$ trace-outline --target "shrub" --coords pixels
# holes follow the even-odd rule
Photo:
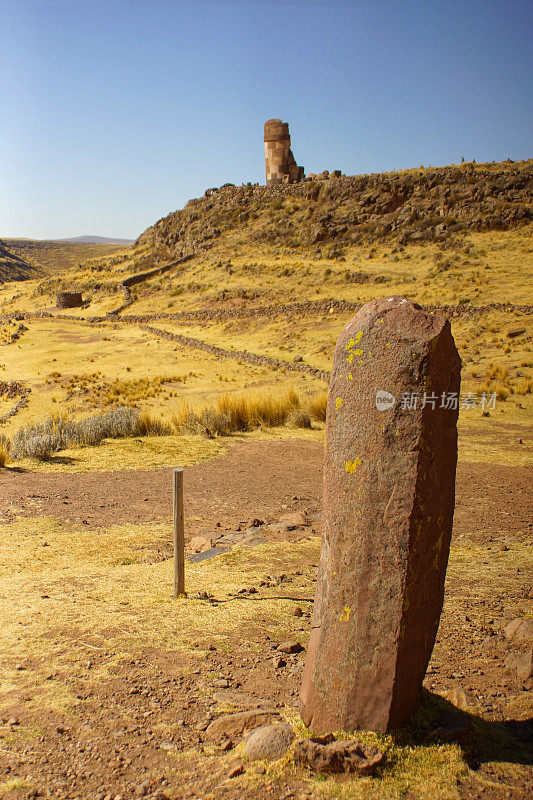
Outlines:
[[[47,419],[44,423],[32,424],[20,429],[13,439],[13,458],[20,459],[26,457],[45,460],[57,451],[74,446],[93,446],[108,438],[123,438],[131,436],[158,435],[168,435],[171,431],[170,426],[154,418],[147,412],[142,413],[129,407],[119,406],[102,413],[77,421],[73,421],[65,417],[54,416]]]
[[[247,432],[258,426],[275,427],[284,425],[290,415],[301,403],[295,390],[291,388],[282,397],[270,394],[238,395],[225,394],[218,397],[214,405],[195,412],[188,403],[182,403],[177,409],[172,418],[172,423],[178,432],[201,432],[208,436],[227,435],[236,432]]]

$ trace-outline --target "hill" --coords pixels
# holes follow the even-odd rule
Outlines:
[[[146,230],[133,247],[72,243],[28,243],[52,274],[0,287],[0,457],[8,460],[0,481],[0,542],[11,599],[0,611],[1,681],[9,688],[2,711],[7,747],[16,749],[20,772],[9,772],[8,793],[35,792],[69,796],[219,797],[221,785],[226,799],[276,797],[409,797],[438,800],[526,796],[531,783],[531,644],[516,631],[531,631],[531,545],[527,504],[533,450],[530,424],[533,402],[531,162],[449,168],[355,178],[322,175],[295,186],[214,188]],[[244,744],[229,739],[222,750],[203,738],[214,715],[269,705],[303,732],[295,707],[305,653],[278,658],[277,643],[296,640],[307,648],[319,550],[325,403],[335,341],[361,302],[400,293],[447,314],[462,361],[456,506],[443,616],[428,674],[421,714],[397,738],[363,734],[387,752],[386,762],[376,777],[324,776],[319,782],[282,760],[253,773],[245,760],[241,776],[232,771]],[[171,555],[172,465],[185,467],[186,599],[173,597]],[[56,310],[56,291],[83,291],[84,308]],[[165,775],[164,792],[155,791],[154,775]],[[65,773],[65,757],[76,767]]]
[[[50,274],[57,274],[82,264],[88,259],[106,256],[124,248],[124,244],[97,243],[73,241],[34,240],[30,239],[6,239],[5,241],[11,250],[16,252],[19,257]]]
[[[4,283],[10,281],[23,281],[38,275],[39,271],[35,266],[29,263],[23,258],[13,251],[0,239],[0,283]]]
[[[59,242],[66,242],[96,244],[123,245],[133,244],[134,240],[132,239],[127,239],[103,237],[94,235],[85,235],[81,236],[52,240]]]
[[[173,212],[147,229],[136,241],[137,246],[145,245],[158,253],[173,257],[202,248],[207,250],[216,240],[232,238],[233,244],[263,244],[280,245],[292,250],[336,257],[345,246],[394,240],[403,245],[411,242],[444,241],[459,231],[502,230],[528,222],[533,218],[533,160],[516,163],[473,164],[381,174],[346,177],[337,172],[320,174],[298,184],[267,187],[249,184],[238,187],[227,184],[220,188],[208,189],[203,197],[189,201],[184,210]]]

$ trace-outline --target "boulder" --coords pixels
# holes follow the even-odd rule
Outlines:
[[[294,654],[302,652],[305,648],[297,641],[287,641],[282,643],[277,647],[277,651],[286,654]]]
[[[279,758],[288,750],[295,738],[293,727],[286,723],[263,726],[255,730],[247,737],[245,749],[246,754],[250,761],[263,760],[263,759],[272,760]]]
[[[189,548],[195,553],[204,552],[212,548],[213,544],[211,539],[203,536],[195,536],[190,540],[189,544]]]
[[[363,306],[342,332],[336,346],[328,399],[325,449],[322,544],[311,631],[300,696],[300,713],[305,724],[318,736],[339,729],[350,731],[360,728],[385,732],[400,725],[417,709],[422,683],[432,651],[441,614],[454,510],[458,403],[461,363],[447,319],[400,297],[381,298]]]

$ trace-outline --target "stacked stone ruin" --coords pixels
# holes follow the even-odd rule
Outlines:
[[[81,292],[64,291],[58,293],[56,297],[56,308],[72,308],[81,307],[83,304],[83,298]]]
[[[297,165],[290,146],[291,142],[288,123],[284,123],[279,119],[270,119],[265,123],[264,130],[266,181],[267,186],[296,183],[304,179],[304,168]]]

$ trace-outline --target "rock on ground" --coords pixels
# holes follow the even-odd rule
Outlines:
[[[342,740],[336,741],[332,735],[322,738],[317,738],[299,741],[295,747],[294,759],[297,764],[310,767],[313,771],[321,773],[356,773],[360,775],[371,775],[384,759],[384,753],[375,747],[367,747],[357,740]]]
[[[271,725],[264,726],[253,731],[247,738],[245,750],[247,757],[252,761],[267,759],[272,760],[281,757],[288,749],[294,740],[295,736],[292,726],[286,723]]]

